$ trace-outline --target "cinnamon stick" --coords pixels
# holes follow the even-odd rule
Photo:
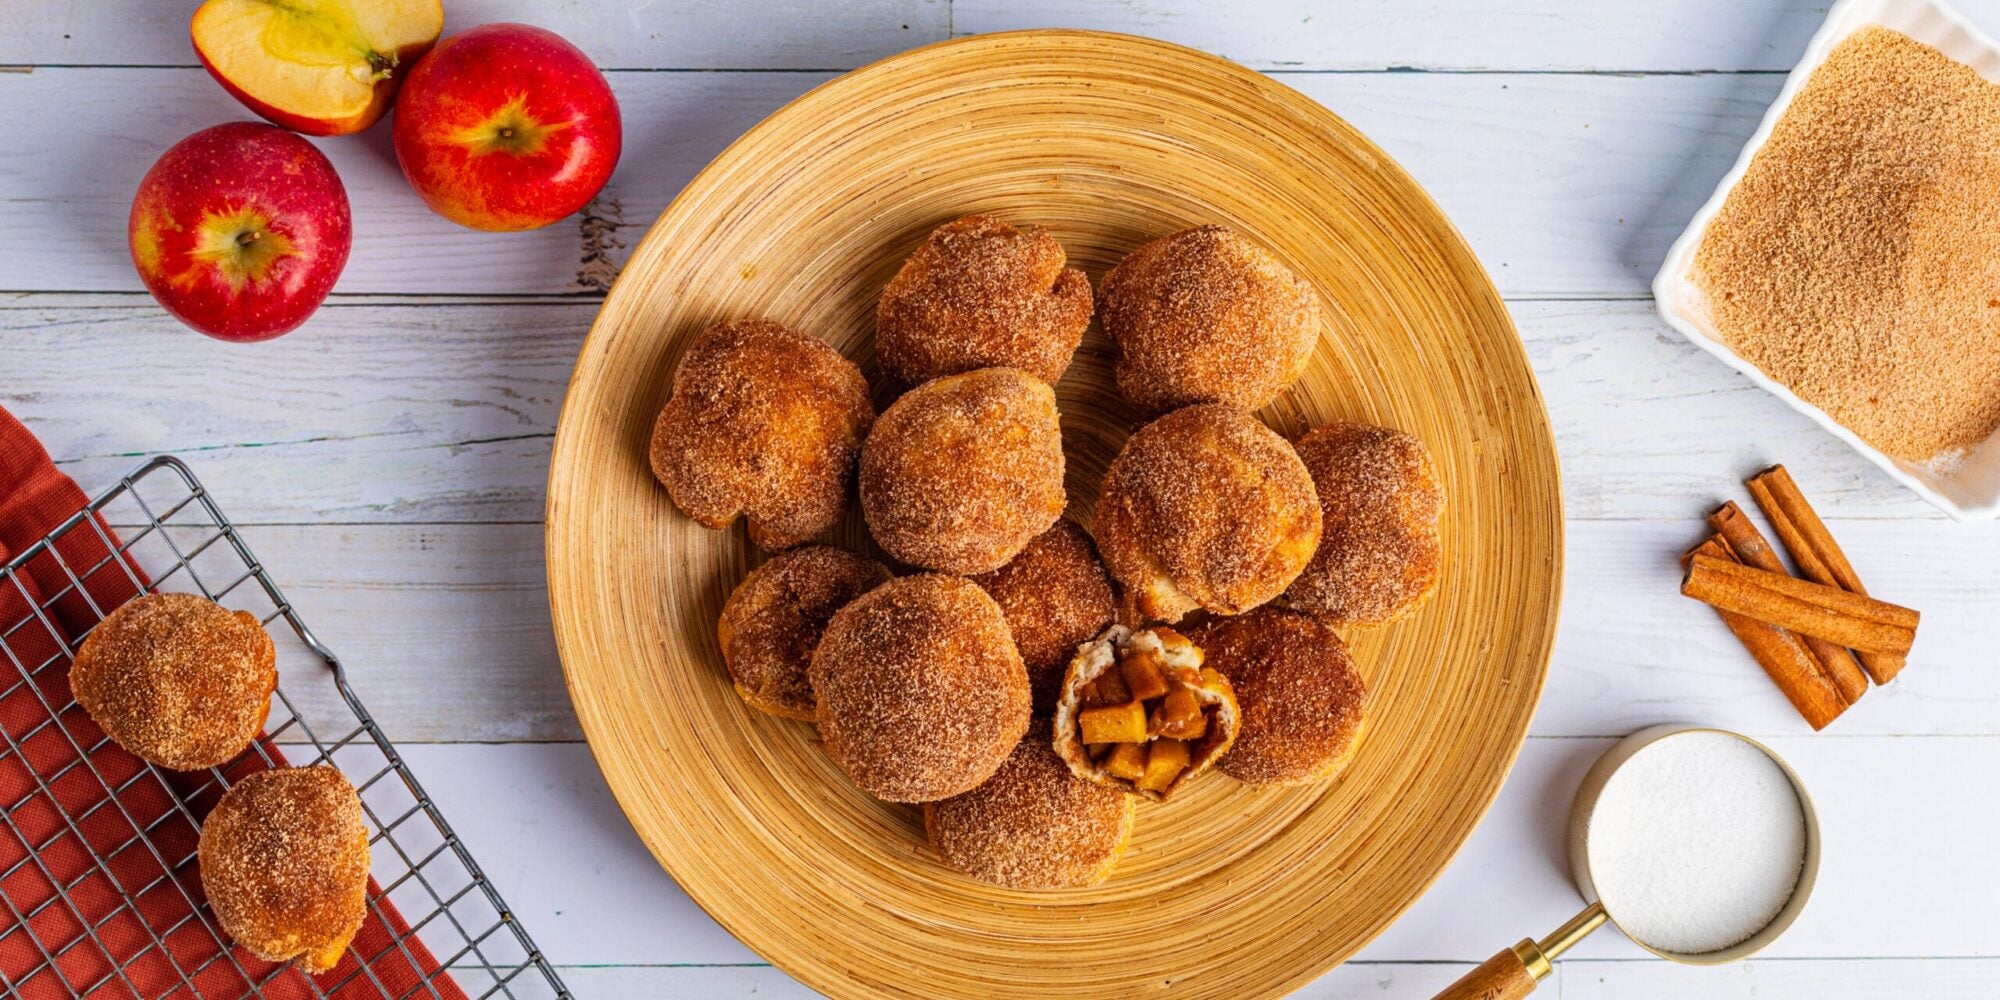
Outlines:
[[[1682,588],[1683,594],[1717,607],[1858,650],[1904,654],[1909,650],[1920,615],[1915,611],[1836,588],[1743,565],[1727,560],[1698,554],[1690,560]]]
[[[1787,630],[1735,613],[1718,609],[1717,614],[1815,732],[1822,729],[1846,710],[1847,704],[1840,691],[1824,673],[1797,635]],[[1728,560],[1732,552],[1719,535],[1709,538],[1682,558],[1684,566],[1700,556]]]
[[[1746,484],[1804,578],[1865,596],[1867,591],[1843,552],[1783,466],[1778,464],[1749,479]],[[1898,675],[1906,663],[1906,655],[1863,651],[1858,654],[1869,675],[1877,684],[1886,684]]]
[[[1732,551],[1739,563],[1772,572],[1785,573],[1784,566],[1763,535],[1735,502],[1729,501],[1711,514],[1706,521]],[[1817,637],[1804,636],[1803,641],[1825,674],[1840,691],[1844,700],[1851,704],[1866,693],[1870,681],[1847,648]]]

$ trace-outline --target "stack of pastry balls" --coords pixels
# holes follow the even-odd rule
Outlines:
[[[682,357],[650,444],[651,468],[682,512],[715,530],[746,518],[748,539],[771,555],[726,600],[717,632],[732,685],[751,708],[816,724],[825,753],[861,789],[888,802],[923,803],[926,832],[943,864],[986,882],[1024,888],[1088,885],[1105,879],[1126,845],[1136,799],[1164,800],[1211,766],[1247,784],[1294,784],[1331,779],[1353,755],[1363,724],[1365,688],[1338,630],[1395,622],[1426,600],[1439,578],[1441,489],[1427,451],[1407,433],[1339,423],[1288,442],[1252,415],[1300,377],[1317,342],[1322,310],[1315,291],[1263,249],[1214,224],[1166,235],[1133,251],[1093,289],[1047,232],[975,215],[936,228],[880,293],[875,362],[899,396],[878,417],[861,369],[819,339],[763,318],[726,322],[704,331]],[[1054,391],[1094,314],[1117,347],[1117,390],[1145,414],[1104,477],[1090,532],[1065,518],[1064,457]],[[852,494],[879,549],[906,571],[898,575],[869,555],[807,542],[834,526]]]
[[[154,592],[122,604],[90,631],[75,657],[68,675],[73,695],[95,724],[120,747],[151,764],[175,771],[198,771],[226,765],[249,747],[263,727],[277,683],[274,642],[256,617],[245,611],[230,611],[199,595]],[[232,784],[203,821],[198,842],[199,871],[207,899],[221,926],[237,943],[267,962],[292,961],[314,975],[334,967],[365,920],[370,841],[359,796],[349,781],[331,765],[259,770]]]

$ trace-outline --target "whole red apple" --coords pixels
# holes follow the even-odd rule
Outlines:
[[[497,231],[533,229],[552,223],[581,209],[608,181],[620,154],[622,132],[617,103],[605,78],[581,51],[554,33],[528,25],[497,23],[477,27],[439,42],[405,79],[394,113],[394,145],[405,176],[428,205],[443,217],[470,228]]]
[[[198,131],[169,149],[149,170],[135,195],[127,228],[132,257],[145,286],[168,311],[196,330],[227,341],[268,340],[298,327],[324,300],[345,265],[351,245],[350,211],[344,187],[325,156],[300,136],[266,123],[236,122]]]

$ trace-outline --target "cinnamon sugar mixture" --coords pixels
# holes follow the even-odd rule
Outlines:
[[[1691,277],[1708,301],[1715,329],[1732,349],[1884,453],[1909,461],[1947,460],[2000,427],[2000,88],[1939,51],[1886,28],[1865,28],[1844,41],[1808,79],[1704,235]]]

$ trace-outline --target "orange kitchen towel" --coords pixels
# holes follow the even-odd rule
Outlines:
[[[102,615],[139,593],[149,578],[112,548],[119,543],[107,524],[78,522],[53,545],[38,549],[17,571],[0,575],[0,913],[0,989],[25,998],[215,998],[259,995],[290,1000],[326,995],[342,1000],[465,997],[371,879],[371,913],[343,962],[314,981],[290,966],[275,966],[232,946],[204,913],[195,855],[198,819],[219,797],[220,787],[209,772],[181,773],[153,769],[107,740],[70,697],[66,672],[75,643]],[[27,551],[84,509],[87,499],[17,419],[0,407],[0,565]],[[263,754],[245,753],[222,770],[230,781],[285,758],[266,740]]]

